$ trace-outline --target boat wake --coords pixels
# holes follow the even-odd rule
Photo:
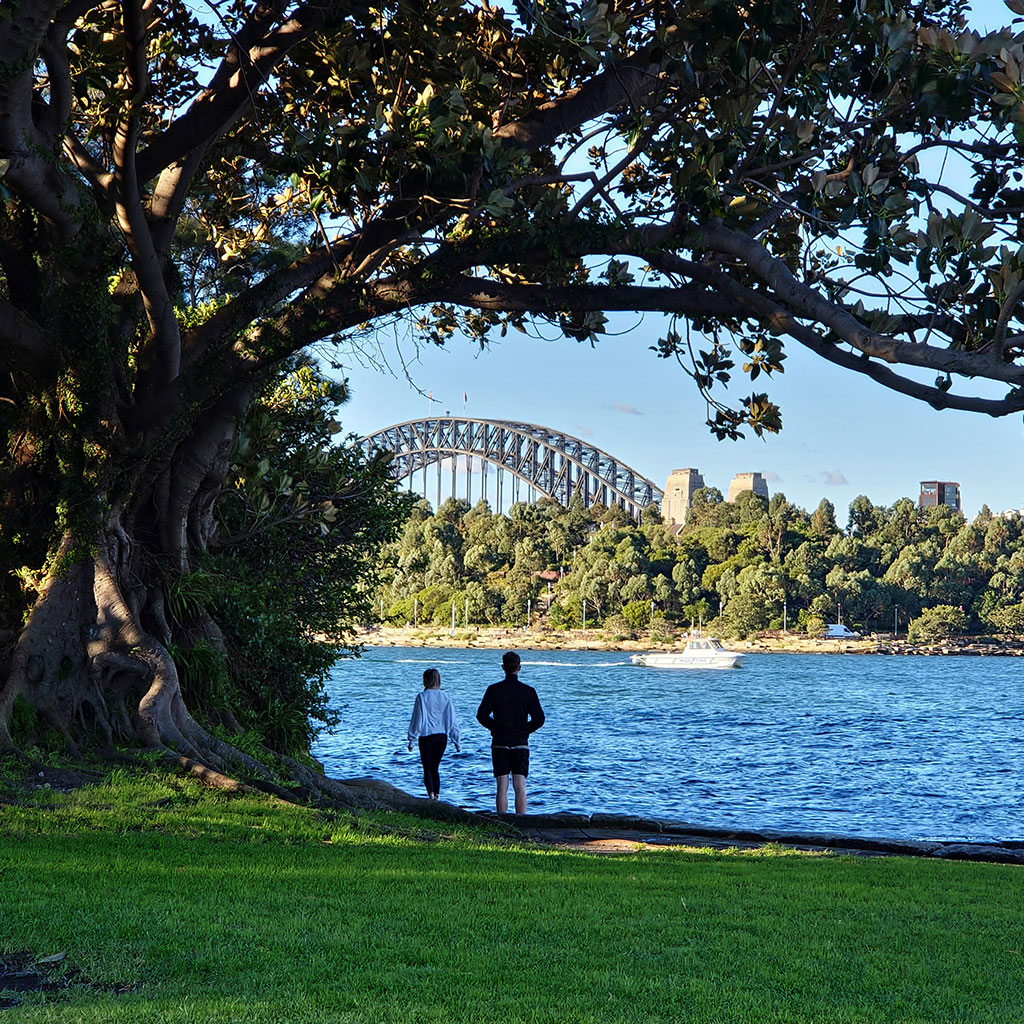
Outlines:
[[[603,662],[575,662],[557,661],[529,660],[523,659],[522,664],[524,666],[567,668],[594,668],[615,667],[630,664],[629,660],[624,658],[619,660]]]

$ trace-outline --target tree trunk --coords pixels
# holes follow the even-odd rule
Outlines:
[[[67,530],[14,650],[0,698],[0,750],[11,751],[14,746],[8,726],[14,701],[19,696],[34,707],[45,724],[61,733],[72,753],[78,753],[81,742],[93,740],[110,749],[121,743],[172,752],[219,768],[223,760],[217,753],[218,742],[199,727],[185,707],[175,666],[167,646],[172,628],[158,611],[163,606],[161,581],[145,574],[141,547],[116,520],[85,539]]]

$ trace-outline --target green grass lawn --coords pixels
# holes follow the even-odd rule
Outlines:
[[[0,1024],[131,1021],[550,1022],[1000,1022],[1024,1021],[1024,871],[1013,866],[917,859],[838,857],[771,850],[753,854],[670,849],[614,856],[555,851],[511,843],[481,828],[443,826],[395,816],[328,815],[248,797],[230,799],[182,781],[118,777],[109,784],[47,799],[52,807],[0,807],[0,953],[30,950],[40,957],[66,950],[65,968],[93,984],[26,996],[20,1006],[0,1012]]]

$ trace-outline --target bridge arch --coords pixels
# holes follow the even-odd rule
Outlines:
[[[617,504],[637,519],[645,506],[662,500],[663,492],[651,481],[607,453],[574,436],[542,426],[521,422],[451,416],[438,416],[395,424],[364,437],[358,443],[368,455],[379,449],[393,453],[393,476],[399,481],[409,478],[411,490],[416,490],[415,474],[423,472],[422,494],[428,495],[427,468],[436,465],[437,506],[440,502],[442,462],[451,461],[452,495],[456,493],[456,462],[464,457],[470,470],[474,459],[480,460],[481,488],[486,497],[488,466],[497,472],[497,508],[502,508],[503,476],[510,474],[512,502],[517,501],[520,482],[539,495],[554,498],[565,506],[578,496],[587,507],[599,502],[605,505]],[[466,498],[472,503],[472,473],[466,472]]]

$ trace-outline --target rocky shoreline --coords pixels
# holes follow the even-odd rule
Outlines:
[[[609,636],[596,630],[565,630],[481,627],[457,628],[453,631],[440,627],[384,627],[357,631],[353,641],[369,647],[399,646],[432,648],[439,647],[473,649],[580,650],[623,652],[650,651],[668,651],[682,649],[686,637],[680,636],[667,641],[640,634],[632,636]],[[872,635],[854,640],[827,640],[777,632],[743,640],[728,640],[727,647],[747,653],[835,653],[934,656],[939,655],[984,656],[1024,656],[1024,638],[966,637],[925,644],[915,644],[883,634]]]
[[[829,833],[805,833],[770,830],[754,830],[707,828],[683,822],[669,822],[625,815],[603,814],[553,814],[501,815],[476,811],[479,816],[513,825],[534,841],[550,845],[604,852],[621,852],[631,849],[671,846],[725,849],[729,848],[754,849],[769,845],[778,845],[803,851],[866,856],[911,856],[1015,864],[1024,864],[1024,840],[991,842],[937,841],[852,837]]]
[[[756,849],[771,845],[804,851],[859,856],[908,856],[1024,865],[1024,839],[976,842],[963,840],[910,840],[849,836],[836,833],[797,832],[771,829],[742,829],[707,827],[689,823],[625,814],[560,812],[522,815],[506,814],[415,797],[383,781],[366,777],[340,780],[362,796],[361,806],[367,809],[389,809],[443,821],[470,822],[484,820],[508,827],[507,838],[519,838],[543,845],[594,852],[621,853],[662,847],[681,846],[700,849]]]

